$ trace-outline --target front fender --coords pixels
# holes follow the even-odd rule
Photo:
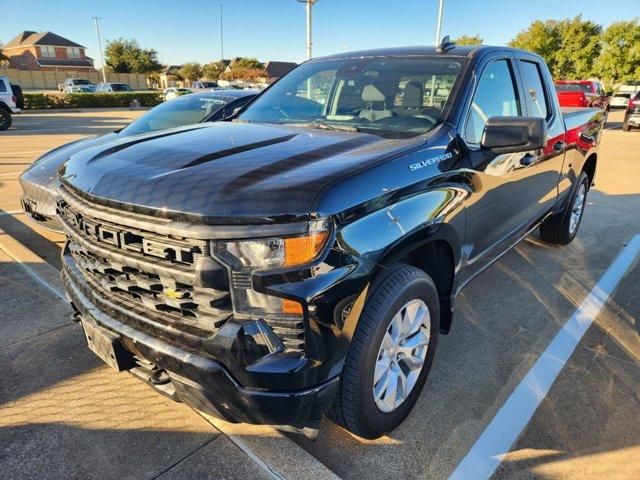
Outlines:
[[[469,192],[463,187],[451,185],[442,185],[390,204],[341,228],[337,236],[337,246],[342,250],[359,256],[379,265],[392,263],[422,244],[437,239],[443,239],[449,243],[454,256],[454,265],[459,263],[461,241],[464,234],[464,201]]]

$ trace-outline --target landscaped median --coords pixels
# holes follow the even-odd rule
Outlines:
[[[72,93],[68,94],[46,93],[24,93],[24,110],[70,109],[87,108],[103,108],[130,107],[132,100],[138,100],[141,107],[152,107],[159,104],[163,101],[163,92],[159,91],[141,91],[139,92],[97,93]]]

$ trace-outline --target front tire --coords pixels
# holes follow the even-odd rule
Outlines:
[[[423,270],[405,265],[399,265],[392,268],[379,280],[373,284],[372,291],[363,309],[345,361],[339,390],[333,405],[328,414],[329,418],[342,427],[359,436],[370,439],[377,438],[394,429],[403,421],[413,408],[422,390],[433,361],[438,337],[440,315],[437,290],[431,278]]]
[[[543,241],[565,245],[570,243],[575,237],[580,225],[584,211],[589,184],[588,177],[585,172],[581,172],[575,189],[567,205],[563,211],[557,214],[551,216],[544,220],[540,227],[540,234]]]
[[[5,109],[0,109],[0,131],[6,130],[9,129],[12,124],[12,116],[10,112]]]

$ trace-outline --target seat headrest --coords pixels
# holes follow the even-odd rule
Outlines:
[[[424,87],[421,82],[415,81],[409,81],[405,86],[402,99],[402,106],[412,108],[421,108],[423,105]]]
[[[362,93],[362,100],[365,102],[381,102],[385,101],[385,97],[381,91],[373,85],[369,84],[364,87]]]

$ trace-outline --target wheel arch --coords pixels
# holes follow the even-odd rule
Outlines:
[[[586,173],[589,179],[589,188],[594,185],[597,163],[597,159],[598,155],[595,151],[588,156],[583,165],[582,171]]]
[[[451,225],[441,223],[433,234],[427,236],[421,235],[414,236],[390,251],[379,261],[382,266],[388,268],[397,264],[405,264],[419,268],[427,273],[435,283],[438,294],[441,315],[440,322],[440,330],[446,334],[450,330],[453,313],[453,303],[452,296],[455,285],[455,276],[459,259],[459,243],[456,232]]]

